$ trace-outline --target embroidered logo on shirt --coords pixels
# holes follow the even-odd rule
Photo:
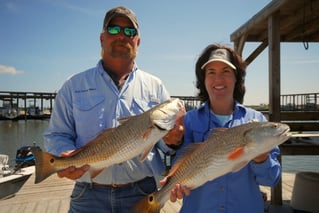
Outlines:
[[[75,93],[83,93],[87,92],[94,91],[97,89],[95,88],[89,88],[89,89],[75,90]]]

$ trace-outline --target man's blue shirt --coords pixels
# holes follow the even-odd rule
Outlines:
[[[57,94],[49,126],[44,135],[45,143],[45,147],[48,152],[58,156],[65,151],[78,149],[94,138],[102,131],[109,128],[117,127],[119,124],[119,119],[142,113],[160,103],[170,98],[168,93],[160,79],[141,70],[136,65],[128,76],[120,91],[106,71],[105,73],[101,61],[95,67],[75,75],[67,80]],[[115,183],[125,183],[137,181],[147,176],[151,176],[160,175],[164,168],[160,155],[157,148],[159,148],[166,152],[172,151],[161,140],[148,156],[146,160],[142,163],[138,157],[121,164],[117,164],[106,169],[93,180],[86,174],[78,181],[95,182],[106,184]]]

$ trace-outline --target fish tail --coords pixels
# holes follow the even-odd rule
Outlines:
[[[151,194],[150,194],[146,197],[141,200],[134,205],[130,210],[131,213],[158,213],[160,210],[162,206],[159,204],[156,198],[154,193],[153,193]]]
[[[50,154],[34,148],[32,148],[31,151],[35,157],[35,184],[42,182],[44,180],[54,173],[56,172],[56,170],[54,166],[54,163],[56,159],[56,157]]]

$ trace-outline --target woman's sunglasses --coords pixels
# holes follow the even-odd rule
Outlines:
[[[112,26],[108,26],[107,28],[107,32],[111,35],[116,35],[120,33],[123,28],[123,32],[125,36],[133,38],[131,37],[133,37],[137,35],[137,30],[133,27],[123,27],[116,25]]]

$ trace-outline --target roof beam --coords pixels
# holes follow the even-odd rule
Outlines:
[[[270,3],[259,12],[256,14],[248,21],[231,34],[230,39],[234,42],[239,39],[247,32],[253,28],[257,24],[268,18],[273,13],[276,11],[278,11],[282,5],[286,3],[286,1],[290,1],[288,0],[272,0]]]
[[[248,66],[254,59],[258,57],[258,55],[268,46],[268,42],[269,41],[265,40],[247,57],[245,61],[247,65]]]

